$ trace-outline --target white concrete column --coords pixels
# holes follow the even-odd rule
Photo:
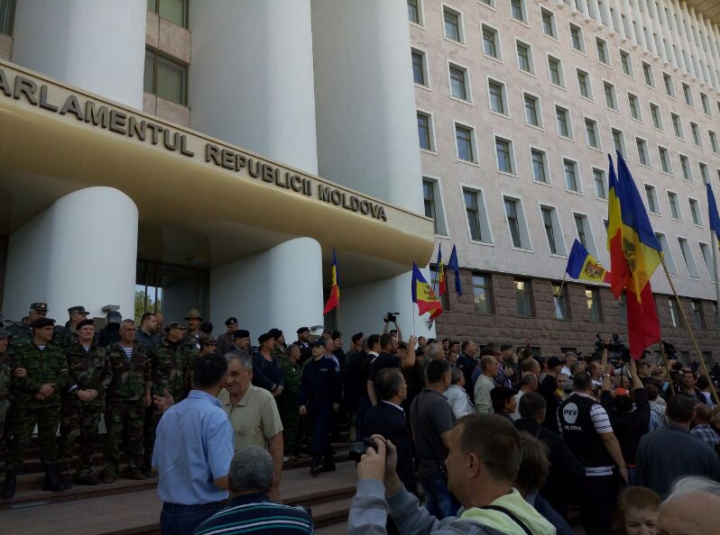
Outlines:
[[[681,49],[683,57],[683,61],[686,72],[691,76],[695,76],[695,69],[692,61],[690,44],[685,30],[684,15],[678,0],[671,0],[672,9],[676,17],[675,21],[677,30],[681,40]]]
[[[634,31],[635,35],[638,45],[644,49],[643,51],[646,55],[649,49],[646,44],[645,33],[643,29],[643,18],[640,11],[639,4],[639,0],[634,0],[632,7],[632,16],[634,24]]]
[[[564,0],[555,0],[555,2],[557,9],[564,9],[565,5],[565,4]]]
[[[622,18],[622,13],[620,4],[620,0],[612,0],[612,5],[613,9],[611,11],[612,25],[614,29],[612,33],[616,33],[620,36],[621,42],[625,42],[627,38]]]
[[[634,18],[634,14],[630,4],[629,0],[622,0],[623,4],[623,8],[622,12],[625,16],[628,23],[628,26],[626,34],[627,38],[629,38],[632,44],[633,48],[637,47],[639,43],[636,35],[635,28],[633,22]],[[621,20],[622,25],[622,16],[620,16]]]
[[[705,30],[705,35],[707,40],[707,44],[711,61],[710,69],[714,74],[716,82],[715,88],[716,90],[720,89],[720,57],[718,54],[717,42],[713,27],[709,20],[705,18],[703,22]]]
[[[667,64],[668,62],[663,39],[662,29],[660,25],[660,20],[656,8],[655,0],[645,0],[646,10],[651,21],[651,26],[655,42],[656,54]]]
[[[643,36],[645,40],[645,44],[648,50],[652,54],[657,54],[653,33],[653,29],[648,10],[645,0],[635,0],[639,4],[642,24],[643,28],[644,26]]]
[[[136,274],[138,219],[138,208],[128,196],[116,189],[107,187],[93,187],[76,191],[63,197],[11,235],[9,242],[3,312],[10,317],[19,318],[26,314],[30,302],[46,301],[50,311],[48,315],[63,324],[67,318],[66,308],[76,305],[84,305],[92,316],[105,316],[100,307],[109,304],[119,305],[124,317],[133,317]]]
[[[609,4],[608,6],[610,0],[603,0],[598,2],[598,5],[600,13],[600,19],[603,25],[607,27],[610,33],[613,35],[614,31],[613,21],[610,13]]]
[[[685,60],[683,53],[683,44],[681,31],[677,23],[675,8],[673,4],[672,0],[663,0],[666,6],[668,11],[666,19],[670,28],[674,47],[674,51],[677,67],[688,72],[690,70],[686,67]]]
[[[699,55],[694,37],[691,32],[691,21],[689,12],[686,3],[680,3],[680,10],[683,28],[687,42],[693,69],[692,73],[695,78],[702,79],[702,75],[699,66]]]
[[[658,0],[660,5],[656,11],[658,17],[658,21],[662,30],[664,45],[667,56],[667,59],[676,69],[678,65],[673,46],[674,42],[674,38],[671,27],[667,17],[664,0]]]
[[[577,6],[579,11],[582,15],[584,19],[584,20],[589,21],[590,19],[590,14],[589,10],[588,3],[589,0],[577,0]]]
[[[250,331],[252,344],[257,344],[257,337],[274,327],[280,328],[286,335],[288,342],[294,341],[296,330],[302,326],[323,325],[323,302],[322,251],[319,243],[312,238],[299,238],[278,245],[260,254],[212,270],[210,281],[210,317],[220,320],[232,316],[237,317],[241,327]],[[344,294],[341,298],[344,305]]]
[[[146,0],[69,0],[59,1],[37,0],[23,0],[17,3],[14,24],[13,62],[73,85],[135,108],[142,109],[147,5]]]
[[[706,84],[715,87],[717,82],[714,77],[714,75],[711,71],[711,61],[706,42],[704,38],[704,33],[701,31],[703,26],[702,18],[697,13],[693,7],[690,11],[693,27],[693,31],[696,41],[698,43],[698,49],[701,59],[703,78]]]
[[[587,0],[588,7],[588,11],[590,18],[595,20],[595,26],[597,29],[601,29],[603,25],[599,9],[598,0]]]
[[[192,111],[192,127],[250,150],[313,174],[317,174],[317,159],[311,13],[310,0],[214,0],[210,2],[191,2],[189,18],[192,32],[192,62],[189,87],[189,104]]]

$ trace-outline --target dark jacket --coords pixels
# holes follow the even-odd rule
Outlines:
[[[557,378],[547,374],[539,385],[537,392],[542,395],[546,402],[546,418],[542,425],[547,429],[555,433],[559,433],[559,427],[557,415],[557,410],[559,406],[560,402],[556,394],[557,386]]]
[[[601,394],[601,403],[608,415],[613,431],[619,442],[625,463],[629,465],[635,465],[637,448],[642,436],[649,432],[650,414],[650,407],[647,395],[647,391],[643,388],[634,389],[636,408],[630,412],[620,412],[614,409],[614,400],[609,391],[603,390]]]

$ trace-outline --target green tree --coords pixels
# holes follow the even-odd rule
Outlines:
[[[137,325],[139,326],[142,315],[146,312],[161,312],[161,300],[154,301],[152,297],[148,294],[146,302],[146,293],[141,290],[136,290],[134,302],[134,318]]]

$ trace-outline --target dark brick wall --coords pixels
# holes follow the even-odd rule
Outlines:
[[[574,347],[586,354],[593,353],[596,332],[609,340],[611,333],[618,333],[623,342],[627,344],[627,325],[621,323],[620,308],[608,287],[600,287],[602,322],[592,322],[586,305],[585,286],[574,281],[564,284],[568,296],[571,320],[560,320],[555,318],[552,284],[559,281],[532,279],[532,300],[534,304],[534,317],[526,318],[517,316],[514,276],[500,273],[487,274],[491,277],[494,314],[488,315],[476,313],[472,285],[472,271],[461,270],[463,296],[458,298],[454,290],[454,274],[448,273],[448,284],[450,307],[438,318],[436,326],[438,337],[463,340],[471,338],[482,344],[492,341],[524,345],[527,338],[531,339],[531,346],[539,346],[545,355],[560,354],[560,347]],[[701,301],[705,322],[705,329],[695,329],[691,300],[681,298],[686,316],[691,325],[701,351],[710,351],[715,361],[720,362],[720,334],[713,310],[713,301]],[[657,301],[663,339],[675,345],[678,351],[695,352],[686,328],[672,326],[668,295],[657,294]]]

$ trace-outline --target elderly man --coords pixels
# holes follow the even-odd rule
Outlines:
[[[348,521],[348,535],[384,534],[388,510],[402,535],[452,535],[460,533],[467,535],[531,534],[538,535],[555,535],[556,529],[544,518],[512,487],[522,459],[519,434],[508,420],[492,415],[468,415],[460,420],[450,433],[447,460],[448,488],[463,505],[460,516],[439,521],[419,504],[419,500],[405,489],[396,473],[397,453],[395,446],[378,435],[374,436],[378,451],[368,449],[357,469],[359,478],[356,494],[352,501]]]
[[[701,477],[691,476],[682,478],[676,481],[670,495],[662,504],[658,525],[658,533],[665,535],[679,535],[692,534],[720,535],[720,483]]]
[[[273,460],[266,450],[258,446],[248,446],[235,454],[230,467],[230,489],[232,497],[224,509],[201,524],[195,533],[206,535],[231,535],[251,532],[257,535],[310,535],[314,533],[314,525],[311,515],[301,507],[293,507],[272,502],[268,495],[275,486]]]

